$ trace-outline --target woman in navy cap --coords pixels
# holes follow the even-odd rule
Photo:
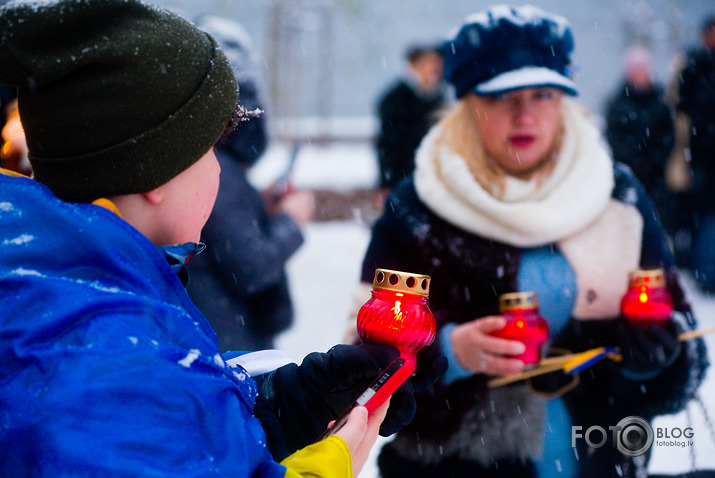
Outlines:
[[[378,462],[383,477],[419,476],[634,476],[647,467],[648,448],[608,430],[633,414],[649,420],[657,415],[681,410],[704,374],[704,344],[700,341],[678,342],[677,335],[695,325],[680,285],[674,263],[651,203],[629,169],[613,161],[587,111],[571,98],[578,93],[569,71],[574,39],[566,19],[530,6],[512,7],[501,5],[469,17],[444,45],[445,73],[459,100],[426,136],[416,155],[416,171],[390,194],[383,215],[374,226],[363,269],[363,282],[369,282],[377,266],[432,275],[431,305],[438,321],[440,345],[450,361],[447,373],[434,388],[419,395],[416,419],[383,448]],[[506,324],[499,312],[498,295],[518,291],[534,291],[550,327],[550,346],[576,352],[600,346],[619,346],[623,361],[602,360],[581,374],[577,383],[560,372],[491,389],[487,382],[495,376],[523,372],[525,364],[514,356],[523,352],[524,344],[489,335]],[[631,270],[664,268],[676,311],[666,323],[645,328],[625,324],[619,310]],[[594,431],[589,445],[582,435],[593,425],[607,431],[606,442]]]

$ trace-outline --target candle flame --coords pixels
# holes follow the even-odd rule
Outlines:
[[[401,310],[401,302],[398,300],[396,300],[394,305],[392,309],[393,314],[396,321],[402,322],[403,318],[403,314]]]

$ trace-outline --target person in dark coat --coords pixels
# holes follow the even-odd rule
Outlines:
[[[611,433],[601,448],[573,436],[573,426],[613,428],[629,415],[649,419],[681,410],[693,396],[703,378],[707,360],[703,340],[679,342],[678,334],[695,326],[668,244],[647,194],[627,166],[613,161],[597,126],[584,107],[570,97],[578,91],[569,75],[573,38],[567,19],[531,6],[514,7],[500,5],[469,16],[444,45],[445,77],[454,87],[458,101],[424,138],[417,152],[415,173],[394,187],[376,224],[363,262],[362,279],[365,292],[376,267],[430,275],[430,304],[438,324],[438,342],[449,361],[448,371],[435,386],[419,395],[415,420],[384,445],[377,460],[382,477],[570,477],[641,476],[647,472],[648,448]],[[493,377],[524,372],[523,343],[490,335],[506,326],[497,301],[502,293],[535,291],[541,312],[550,325],[549,350],[579,352],[602,346],[618,347],[623,361],[603,360],[578,374],[578,380],[559,372],[492,388],[488,383]],[[631,270],[663,268],[676,311],[662,323],[643,328],[624,321],[620,307]]]
[[[220,351],[238,350],[251,351],[274,348],[274,337],[293,323],[293,310],[285,267],[288,260],[303,243],[302,227],[312,216],[313,198],[310,192],[295,190],[281,193],[269,210],[262,195],[248,180],[248,171],[264,153],[268,142],[265,115],[245,123],[215,148],[222,169],[220,188],[216,203],[202,234],[202,240],[208,249],[190,262],[187,289],[192,299],[207,317],[217,334]],[[235,21],[213,16],[199,18],[198,24],[216,37],[230,60],[238,81],[243,106],[249,110],[262,109],[263,105],[250,39],[242,26]]]
[[[701,32],[702,46],[691,50],[687,54],[684,67],[678,76],[678,91],[679,101],[676,110],[686,116],[690,123],[689,134],[690,165],[692,178],[689,194],[693,217],[693,231],[692,266],[698,285],[706,291],[715,291],[715,248],[711,245],[715,244],[715,16],[710,16],[703,23]]]
[[[379,187],[385,190],[390,189],[402,179],[410,174],[414,168],[414,154],[421,140],[436,119],[436,113],[444,106],[443,77],[443,63],[441,49],[435,46],[412,46],[407,51],[406,55],[408,63],[406,73],[383,93],[378,102],[379,132],[376,139],[376,146],[379,169]]]
[[[646,191],[653,201],[667,232],[672,236],[676,231],[678,209],[675,203],[678,199],[666,189],[665,174],[666,163],[673,149],[675,136],[672,111],[666,102],[663,87],[653,81],[651,53],[643,47],[635,46],[628,49],[624,56],[624,80],[608,102],[606,109],[606,138],[610,146],[614,160],[628,165],[644,186]]]

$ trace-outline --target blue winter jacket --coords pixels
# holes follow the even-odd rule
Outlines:
[[[265,445],[265,435],[260,423],[252,414],[257,385],[242,369],[227,368],[218,351],[215,335],[206,319],[196,309],[160,251],[138,231],[110,211],[92,204],[72,204],[59,201],[46,187],[29,179],[0,175],[0,476],[253,476],[282,477],[287,469],[273,460]]]

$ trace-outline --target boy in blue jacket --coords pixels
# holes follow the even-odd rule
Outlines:
[[[0,175],[0,476],[305,476],[351,476],[360,471],[381,426],[385,435],[404,425],[414,413],[412,391],[428,384],[440,371],[440,357],[423,366],[425,380],[416,377],[370,418],[362,406],[354,409],[347,424],[334,437],[311,444],[397,354],[396,348],[378,345],[340,346],[254,378],[244,368],[220,355],[213,329],[189,299],[181,279],[184,264],[196,251],[200,233],[216,198],[220,170],[212,146],[246,111],[236,106],[237,88],[231,67],[211,37],[180,17],[134,0],[61,0],[53,2],[15,2],[0,8],[0,83],[18,87],[18,101],[35,178]]]

